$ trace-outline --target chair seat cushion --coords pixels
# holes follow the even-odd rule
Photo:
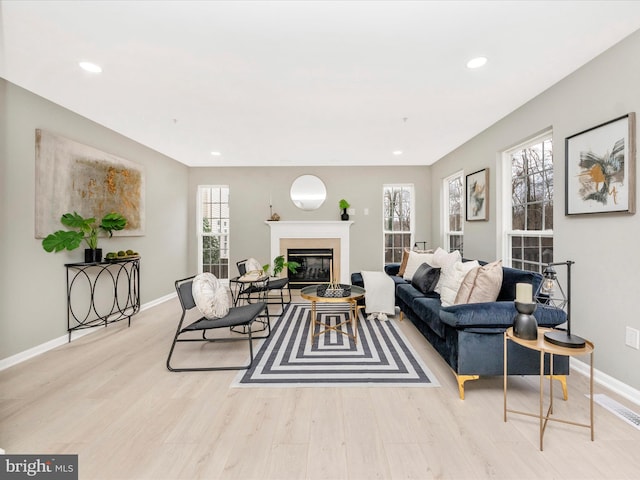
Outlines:
[[[271,279],[270,277],[268,284],[268,289],[281,289],[287,286],[289,279],[287,278],[281,278]]]
[[[253,322],[266,307],[266,303],[254,303],[232,308],[229,310],[227,315],[221,318],[211,319],[204,317],[200,319],[188,326],[182,329],[181,332],[202,330],[206,330],[214,328],[229,327],[243,325],[247,325]]]
[[[192,293],[194,301],[197,307],[204,316],[209,319],[214,319],[221,318],[227,315],[231,306],[231,298],[230,291],[212,274],[207,272],[198,275],[193,279],[192,286]]]

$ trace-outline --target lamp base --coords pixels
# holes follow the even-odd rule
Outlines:
[[[550,343],[560,346],[570,348],[581,348],[585,346],[585,340],[578,336],[569,334],[565,331],[555,330],[553,331],[549,331],[544,334],[544,339]]]

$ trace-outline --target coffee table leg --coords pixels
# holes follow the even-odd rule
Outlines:
[[[358,310],[357,301],[351,301],[350,315],[352,315],[351,321],[354,334],[353,333],[354,343],[358,344],[357,343],[357,330],[358,314]]]
[[[316,302],[312,300],[311,304],[312,308],[311,309],[311,315],[310,336],[310,341],[312,345],[313,343],[315,326],[316,322]]]

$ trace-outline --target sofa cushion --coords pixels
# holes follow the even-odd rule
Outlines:
[[[458,261],[448,268],[443,270],[441,274],[440,285],[440,292],[442,304],[444,306],[454,305],[457,293],[467,273],[480,265],[475,261],[462,263],[464,262]]]
[[[444,280],[443,276],[447,270],[457,263],[461,262],[462,258],[460,252],[456,250],[456,251],[450,253],[441,248],[435,250],[434,256],[433,263],[429,263],[437,268],[441,268],[441,273],[439,281],[435,289],[436,292],[442,294],[442,285]]]
[[[432,330],[441,338],[445,338],[445,325],[441,320],[439,315],[440,309],[440,300],[436,298],[418,297],[413,300],[411,307],[414,313],[419,319],[427,324],[431,330]]]
[[[532,284],[532,288],[534,296],[537,294],[543,279],[541,274],[534,272],[521,270],[508,267],[503,267],[503,281],[497,300],[500,301],[513,301],[516,297],[516,283],[527,283]]]
[[[438,282],[440,275],[440,269],[432,266],[425,262],[418,268],[412,278],[411,284],[421,292],[425,294],[431,292],[433,292]]]
[[[420,265],[425,262],[429,264],[433,265],[434,253],[421,253],[414,251],[410,251],[406,267],[403,276],[404,279],[410,282],[414,274]]]
[[[452,327],[460,329],[465,328],[481,327],[486,328],[507,328],[512,326],[514,318],[517,312],[513,301],[500,301],[493,302],[470,304],[461,304],[441,308],[440,313],[440,319],[445,323]],[[566,322],[566,313],[559,308],[538,304],[534,315],[540,326],[549,327],[554,327]]]
[[[385,273],[386,273],[391,276],[399,275],[400,266],[402,266],[398,263],[388,263],[390,264],[385,264],[384,269]]]
[[[454,304],[491,302],[496,301],[501,288],[503,276],[502,261],[500,260],[473,269],[467,273],[459,289],[455,299]]]
[[[398,270],[397,275],[403,277],[405,272],[409,256],[411,250],[406,247],[403,249],[403,253],[400,265]]]
[[[435,292],[431,292],[427,294],[424,294],[418,290],[409,283],[405,283],[401,284],[397,284],[396,289],[396,296],[404,303],[411,308],[413,301],[417,298],[434,298],[439,299],[439,295]]]

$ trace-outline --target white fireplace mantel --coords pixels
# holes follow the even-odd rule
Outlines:
[[[298,239],[309,238],[316,239],[325,238],[340,239],[340,282],[350,284],[349,267],[349,239],[350,227],[355,222],[349,221],[267,221],[265,222],[270,228],[270,250],[272,259],[280,255],[280,247],[281,239]]]

